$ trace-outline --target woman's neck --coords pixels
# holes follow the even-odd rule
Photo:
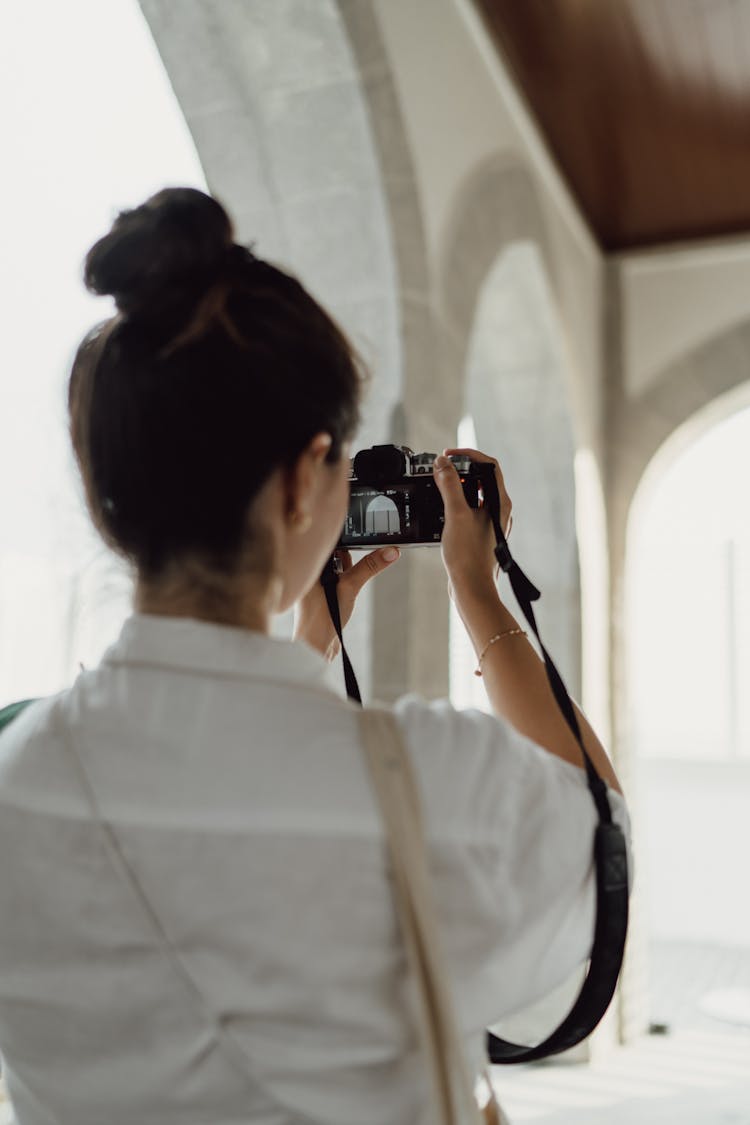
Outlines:
[[[267,634],[270,633],[271,619],[279,604],[281,593],[281,579],[272,576],[249,573],[226,575],[211,569],[199,560],[190,560],[172,566],[155,578],[138,576],[135,593],[135,610],[140,613],[176,617],[189,617],[208,622],[242,628]]]

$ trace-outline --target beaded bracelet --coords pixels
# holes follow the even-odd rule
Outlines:
[[[474,674],[480,678],[483,674],[481,668],[482,662],[489,648],[499,640],[509,636],[520,635],[527,636],[527,631],[520,628],[511,628],[495,635],[488,641],[478,658],[478,664]]]

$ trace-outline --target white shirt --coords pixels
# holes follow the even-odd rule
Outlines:
[[[32,706],[0,736],[0,1048],[18,1125],[289,1125],[305,1122],[347,1125],[409,1125],[429,1119],[426,1078],[405,1002],[409,986],[387,875],[382,828],[359,742],[356,709],[327,687],[328,665],[310,648],[254,633],[192,621],[135,615],[97,669],[81,675],[71,690]],[[544,752],[497,718],[407,696],[395,709],[417,772],[426,821],[435,890],[455,999],[469,1052],[479,1058],[485,1026],[546,993],[587,957],[593,934],[592,837],[596,815],[581,771]],[[75,747],[115,842],[93,817],[70,743]],[[621,796],[609,791],[616,820],[625,826],[627,817]]]

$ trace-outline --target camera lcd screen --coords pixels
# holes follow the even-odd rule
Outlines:
[[[356,481],[352,482],[349,507],[339,546],[354,549],[385,545],[392,543],[401,545],[439,543],[444,521],[442,499],[430,476],[378,489]]]

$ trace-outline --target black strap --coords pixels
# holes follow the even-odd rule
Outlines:
[[[606,784],[599,776],[584,746],[575,709],[559,673],[540,637],[532,603],[540,598],[540,593],[513,559],[501,526],[499,496],[494,476],[483,484],[485,500],[495,530],[496,542],[495,555],[502,570],[507,574],[522,613],[538,641],[551,688],[557,703],[582,752],[588,784],[599,818],[594,840],[594,856],[596,871],[596,916],[594,938],[587,971],[581,990],[569,1014],[549,1036],[534,1047],[516,1044],[487,1032],[487,1047],[490,1060],[496,1064],[525,1063],[557,1054],[576,1045],[589,1035],[601,1020],[613,997],[623,959],[628,923],[629,898],[626,843],[621,829],[613,822]]]
[[[513,559],[501,526],[500,515],[500,503],[495,477],[483,483],[485,502],[493,523],[496,539],[495,556],[502,570],[508,575],[513,593],[526,620],[538,641],[550,685],[557,703],[582,752],[589,787],[601,821],[611,824],[612,820],[606,785],[598,775],[583,743],[575,709],[561,677],[551,657],[543,644],[536,621],[532,603],[540,599],[541,594]]]
[[[613,822],[606,784],[599,776],[584,746],[575,709],[559,673],[541,639],[532,605],[541,595],[512,557],[501,527],[499,494],[494,476],[483,483],[484,501],[492,520],[496,538],[495,556],[502,570],[507,574],[520,608],[539,644],[550,685],[557,703],[582,752],[588,785],[599,819],[594,838],[594,858],[596,873],[596,910],[594,938],[586,975],[579,994],[568,1015],[546,1039],[532,1047],[513,1043],[487,1032],[487,1048],[490,1061],[496,1064],[526,1063],[560,1053],[578,1044],[594,1030],[607,1010],[614,994],[623,958],[628,925],[629,896],[626,843],[621,829]],[[338,576],[336,559],[333,555],[321,577],[334,626],[341,645],[347,694],[361,705],[361,698],[355,675],[344,647],[336,587]]]
[[[560,1053],[578,1044],[590,1034],[601,1020],[613,997],[623,959],[628,921],[628,886],[627,857],[624,837],[618,825],[600,823],[595,831],[594,850],[596,870],[596,916],[594,937],[587,973],[579,994],[568,1015],[548,1037],[534,1047],[516,1044],[487,1032],[487,1050],[491,1062],[497,1064],[526,1063]]]
[[[348,697],[361,705],[361,694],[354,671],[344,645],[337,591],[339,577],[338,562],[335,553],[329,560],[321,575],[320,581],[325,593],[330,615],[340,644],[344,671],[345,684]]]

